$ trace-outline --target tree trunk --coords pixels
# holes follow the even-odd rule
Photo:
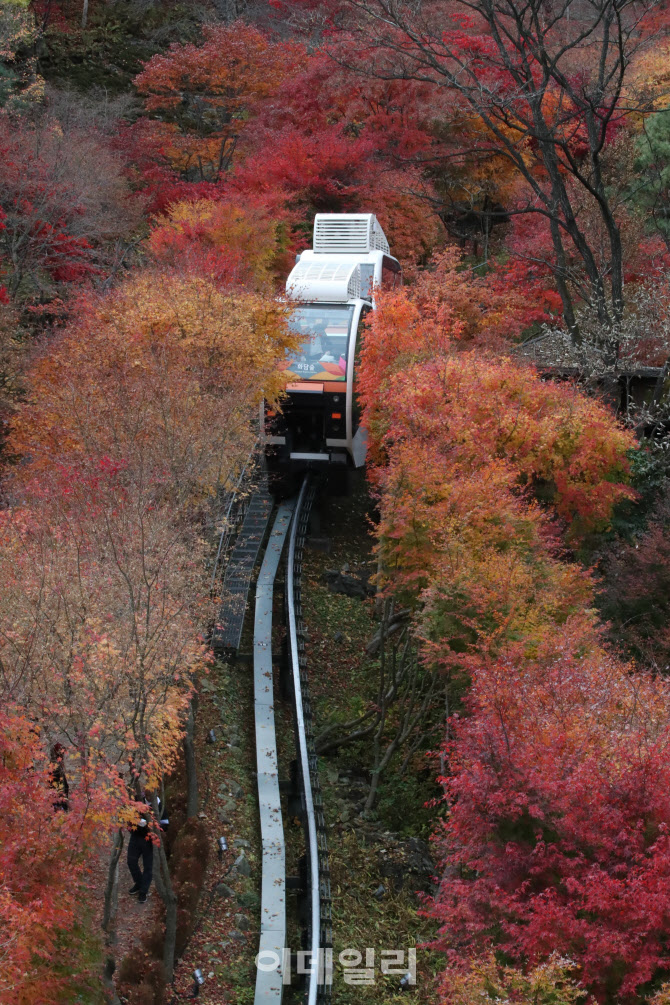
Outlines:
[[[106,989],[106,1000],[109,1005],[122,1005],[121,1001],[117,994],[113,979],[113,975],[115,967],[114,959],[111,956],[107,959],[103,973],[103,983]]]
[[[115,834],[110,857],[104,899],[104,906],[102,927],[105,932],[105,946],[107,951],[104,965],[102,978],[112,1005],[120,1005],[120,1001],[116,993],[113,981],[113,976],[115,968],[115,956],[114,949],[117,941],[116,922],[117,918],[119,862],[124,844],[124,833],[120,827]]]
[[[377,580],[374,611],[376,617],[381,617],[384,609],[384,599],[380,585],[380,581],[383,570],[383,558],[381,546],[379,548],[377,562]]]
[[[83,0],[82,16],[81,21],[81,25],[82,29],[85,29],[87,25],[88,12],[89,0]]]
[[[381,749],[381,744],[387,716],[386,687],[386,633],[389,620],[393,612],[393,600],[386,600],[380,630],[381,634],[380,645],[380,672],[377,701],[377,707],[379,711],[379,717],[373,740],[374,760],[374,766],[372,772],[370,792],[364,806],[364,814],[368,813],[373,807],[376,796],[376,792],[381,771],[380,764],[382,758]],[[396,681],[395,666],[395,650],[393,656],[393,680]]]
[[[437,674],[429,671],[427,677],[422,674],[418,655],[413,652],[409,636],[400,655],[400,663],[398,667],[398,654],[395,648],[392,654],[390,674],[392,679],[394,693],[401,693],[399,714],[394,736],[382,751],[388,704],[382,694],[377,698],[380,709],[379,727],[374,739],[374,766],[371,772],[371,783],[363,811],[364,816],[374,808],[380,781],[395,754],[425,720],[432,705],[432,699],[437,680]],[[423,736],[415,736],[415,746],[410,745],[407,760],[412,756],[413,749],[417,749]]]
[[[197,696],[193,695],[189,707],[189,711],[183,743],[185,762],[187,798],[187,817],[191,818],[197,816],[199,804],[197,769],[194,744],[195,718],[197,710]]]
[[[482,254],[484,265],[488,265],[489,251],[489,245],[491,222],[491,204],[487,194],[484,199],[483,212],[481,219],[483,238],[483,245]]]
[[[159,851],[160,869],[164,886],[164,893],[163,900],[166,908],[165,939],[163,955],[163,962],[168,983],[172,981],[174,972],[176,937],[178,899],[173,887],[169,873],[169,868],[162,838]]]
[[[165,851],[162,833],[159,830],[160,844],[155,850],[158,858],[158,869],[154,870],[154,879],[157,891],[163,902],[166,910],[164,947],[163,952],[163,963],[168,984],[172,982],[174,974],[177,916],[178,899],[171,881],[169,870],[169,865]],[[156,797],[152,800],[155,819],[160,819],[159,809]]]
[[[550,232],[556,256],[556,266],[555,277],[559,294],[563,305],[564,319],[573,341],[578,344],[582,341],[576,322],[572,298],[567,283],[567,266],[564,246],[561,238],[559,225],[556,219],[550,219]]]
[[[379,752],[375,750],[375,767],[371,773],[371,781],[369,790],[364,807],[363,813],[368,814],[374,807],[376,800],[379,783],[382,775],[388,766],[394,754],[400,743],[404,738],[403,730],[399,729],[381,757],[379,756]]]
[[[245,0],[220,0],[216,0],[216,9],[223,21],[227,24],[233,23],[242,13],[246,6]]]
[[[116,919],[118,903],[118,884],[119,862],[124,844],[124,836],[123,831],[120,827],[115,835],[109,862],[107,880],[104,897],[104,907],[102,927],[106,934],[106,943],[111,946],[116,940]]]

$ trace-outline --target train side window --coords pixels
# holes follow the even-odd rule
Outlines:
[[[374,278],[374,264],[363,263],[359,265],[361,280],[361,296],[366,299],[371,299],[372,295],[372,290]]]
[[[392,289],[401,285],[401,272],[398,263],[389,258],[384,256],[382,262],[382,289]]]

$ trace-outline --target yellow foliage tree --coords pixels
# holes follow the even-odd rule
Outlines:
[[[12,450],[31,459],[15,476],[22,483],[52,470],[54,462],[87,471],[104,456],[127,469],[127,475],[154,501],[168,498],[176,513],[200,503],[228,481],[255,441],[254,420],[262,397],[272,400],[283,390],[276,361],[297,343],[287,324],[287,308],[277,301],[252,293],[223,291],[213,279],[149,269],[106,296],[82,299],[77,320],[52,342],[30,372],[30,396],[15,418],[11,439]]]
[[[588,996],[572,975],[575,968],[570,960],[554,954],[548,961],[529,968],[525,971],[498,963],[492,954],[486,957],[474,960],[466,970],[448,969],[444,976],[441,988],[441,1005],[489,1005],[513,1002],[517,1005],[567,1005],[586,1004]]]
[[[226,285],[236,284],[259,290],[269,289],[279,274],[286,274],[290,264],[287,257],[288,230],[277,214],[271,214],[266,207],[247,198],[244,202],[205,199],[179,202],[169,208],[165,217],[159,219],[147,242],[150,251],[157,261],[169,264],[190,264],[201,272]]]

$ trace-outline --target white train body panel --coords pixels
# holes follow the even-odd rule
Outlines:
[[[366,450],[366,431],[360,426],[354,388],[357,347],[365,314],[373,308],[375,288],[394,286],[402,281],[399,263],[391,256],[385,235],[373,214],[317,214],[314,225],[314,248],[302,252],[288,278],[286,286],[287,297],[296,302],[292,325],[305,336],[298,353],[287,359],[285,369],[287,397],[279,417],[262,416],[269,466],[277,470],[298,472],[308,467],[336,464],[358,467],[364,465]]]

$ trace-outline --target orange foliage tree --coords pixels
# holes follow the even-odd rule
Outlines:
[[[50,780],[53,767],[45,753],[43,740],[35,723],[9,704],[4,705],[0,717],[0,926],[2,932],[0,956],[0,994],[5,1005],[36,1005],[40,1002],[71,1000],[96,983],[82,943],[82,902],[87,896],[87,864],[97,843],[101,819],[117,807],[122,797],[110,780],[108,795],[93,802],[91,787],[84,771],[79,773],[80,784],[70,794],[67,813],[54,808],[56,794]]]
[[[151,254],[159,262],[199,271],[225,285],[241,285],[260,290],[270,287],[273,279],[289,271],[287,226],[284,219],[286,215],[281,209],[272,208],[251,196],[242,201],[228,197],[219,199],[202,199],[178,202],[170,206],[165,215],[158,219],[147,242]]]
[[[155,784],[174,763],[181,738],[181,724],[190,694],[190,673],[207,663],[199,633],[205,612],[197,600],[201,585],[203,549],[177,535],[163,507],[141,507],[121,471],[111,468],[94,479],[74,471],[24,487],[33,509],[4,513],[0,562],[5,590],[0,611],[0,653],[3,669],[2,700],[13,702],[38,722],[50,745],[58,741],[77,765],[77,773],[87,771],[93,793],[99,783],[105,789],[108,771],[122,773],[130,792],[141,772],[147,784]]]
[[[617,426],[602,406],[568,386],[543,382],[530,368],[468,348],[474,340],[498,338],[511,324],[500,301],[480,283],[443,260],[440,271],[419,281],[414,290],[382,295],[364,341],[359,387],[375,467],[372,474],[381,494],[380,549],[392,588],[422,598],[435,623],[427,636],[444,643],[445,619],[451,619],[454,648],[461,652],[478,637],[512,636],[525,623],[531,636],[542,635],[554,625],[587,606],[593,588],[583,572],[558,560],[552,552],[550,517],[559,518],[574,538],[595,527],[606,526],[616,501],[633,496],[626,484],[632,437]]]
[[[7,626],[3,651],[6,695],[53,725],[54,738],[65,732],[74,746],[82,736],[112,764],[131,762],[153,779],[172,764],[190,688],[190,673],[204,658],[199,636],[209,609],[203,602],[204,557],[196,520],[218,489],[225,486],[247,456],[254,439],[251,420],[265,391],[270,399],[280,388],[275,360],[295,338],[287,331],[284,307],[253,294],[226,295],[209,279],[153,273],[138,276],[110,295],[82,300],[79,318],[51,342],[30,373],[30,396],[14,419],[10,448],[29,459],[16,472],[8,489],[23,507],[5,526],[6,581],[16,587],[6,592],[2,612]]]
[[[466,1001],[483,971],[523,997],[526,978],[521,969],[495,974],[488,953],[500,948],[517,967],[543,963],[557,950],[574,960],[573,980],[602,997],[609,985],[630,996],[666,961],[669,808],[664,796],[668,738],[667,689],[624,665],[604,649],[595,611],[593,577],[561,553],[561,531],[573,542],[593,529],[607,528],[616,502],[635,496],[628,485],[628,456],[635,442],[602,405],[573,387],[546,382],[511,356],[491,354],[527,322],[523,302],[503,298],[445,257],[435,272],[420,278],[415,288],[381,295],[364,340],[359,390],[373,450],[373,476],[380,498],[379,545],[382,581],[389,593],[412,607],[424,664],[443,672],[448,707],[461,706],[445,725],[449,739],[441,754],[447,814],[436,835],[446,869],[430,912],[442,925],[437,945],[450,959],[442,987],[446,1002]],[[645,912],[635,910],[653,888]]]
[[[167,269],[142,272],[107,296],[83,298],[78,319],[54,340],[30,370],[31,396],[15,420],[11,447],[32,460],[16,474],[22,482],[52,470],[56,462],[96,474],[103,459],[126,470],[128,478],[140,487],[148,504],[166,498],[177,511],[202,504],[227,480],[240,458],[247,455],[255,437],[251,421],[264,394],[270,400],[283,389],[275,363],[296,340],[287,325],[287,309],[277,301],[252,293],[226,292],[216,282],[201,275],[178,274]]]
[[[0,562],[4,590],[0,605],[0,654],[3,696],[41,724],[47,743],[62,743],[76,794],[86,789],[98,822],[97,841],[104,842],[112,827],[131,818],[138,784],[155,789],[174,766],[182,739],[195,671],[205,671],[209,656],[201,638],[211,612],[200,527],[205,508],[236,474],[254,443],[253,423],[261,397],[273,398],[282,388],[276,361],[294,343],[282,304],[254,293],[228,293],[205,276],[154,270],[140,274],[107,295],[82,297],[76,318],[51,339],[28,373],[28,394],[13,420],[9,447],[24,458],[6,485],[12,507],[3,514]],[[159,859],[165,887],[168,924],[176,925],[176,903],[162,846]],[[170,977],[175,943],[166,938],[165,967]],[[110,802],[110,784],[115,793],[123,781],[124,799]]]
[[[215,181],[229,168],[241,133],[258,102],[272,94],[304,55],[303,47],[294,43],[273,43],[255,26],[242,22],[229,25],[216,24],[203,27],[203,44],[172,44],[167,54],[154,56],[134,82],[144,98],[147,111],[161,117],[155,129],[173,165],[190,179]]]
[[[445,1005],[481,1005],[482,1000],[508,1000],[523,1005],[571,1005],[582,1001],[586,1005],[584,991],[575,978],[575,968],[573,963],[557,954],[548,961],[522,971],[499,962],[494,953],[472,961],[467,970],[451,971],[441,986],[441,1002]]]

